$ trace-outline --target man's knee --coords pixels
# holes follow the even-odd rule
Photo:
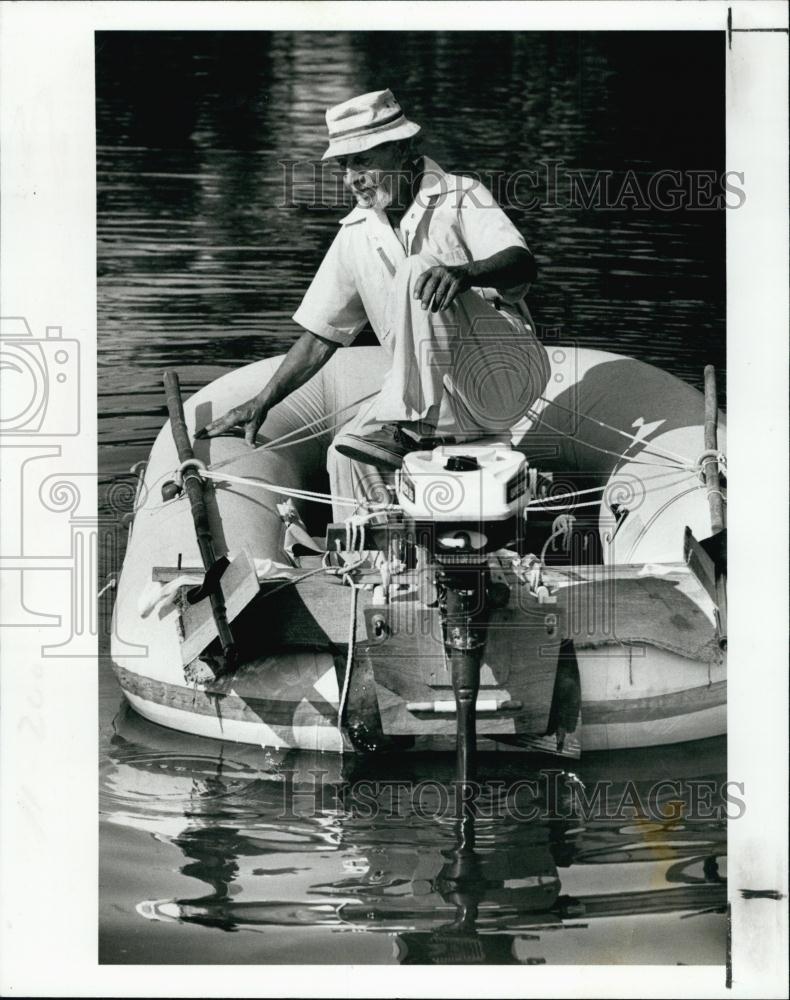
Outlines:
[[[376,502],[387,502],[389,495],[383,484],[388,478],[374,466],[360,462],[339,452],[333,442],[327,449],[326,466],[330,481],[330,486],[333,494],[359,500],[372,500]]]
[[[326,454],[326,468],[330,478],[334,478],[339,470],[346,468],[352,460],[341,454],[337,449],[334,440],[332,443],[328,446]]]

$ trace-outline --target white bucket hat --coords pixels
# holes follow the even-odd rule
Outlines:
[[[389,89],[364,94],[346,101],[327,110],[326,119],[329,136],[329,145],[322,159],[346,156],[369,149],[384,143],[408,138],[420,132],[420,126],[406,118],[399,104]]]

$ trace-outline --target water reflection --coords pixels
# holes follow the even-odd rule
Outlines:
[[[628,783],[644,799],[656,778],[706,778],[720,783],[721,740],[697,745],[693,753],[660,759],[652,773],[627,760],[613,776],[611,759],[589,764],[578,776],[552,770],[532,788],[522,782],[542,776],[521,757],[495,754],[484,758],[481,791],[473,806],[457,809],[451,758],[430,761],[345,759],[327,755],[259,750],[167,733],[122,708],[114,723],[102,777],[102,812],[107,823],[146,832],[181,852],[180,872],[195,888],[176,897],[159,898],[154,880],[141,879],[138,918],[235,932],[267,927],[300,926],[390,935],[395,960],[406,963],[569,961],[558,954],[551,930],[581,930],[620,917],[721,915],[726,904],[724,824],[720,821],[695,821],[671,810],[672,792],[667,792],[661,807],[671,818],[587,819],[579,816],[570,794],[575,782],[593,783],[606,773],[608,802],[618,801]],[[667,962],[679,945],[668,943]]]

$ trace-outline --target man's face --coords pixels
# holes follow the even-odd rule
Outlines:
[[[408,167],[408,157],[400,143],[387,143],[362,152],[338,158],[337,162],[344,172],[343,184],[353,193],[359,207],[384,209],[395,203],[400,203],[408,188],[410,175]]]

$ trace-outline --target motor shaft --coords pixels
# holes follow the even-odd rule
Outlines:
[[[444,639],[451,665],[452,683],[456,706],[456,725],[457,780],[463,783],[474,778],[476,750],[476,706],[480,683],[480,673],[486,637],[487,615],[486,586],[487,566],[460,569],[444,570],[440,575],[440,584],[443,594],[442,608],[443,612]]]

